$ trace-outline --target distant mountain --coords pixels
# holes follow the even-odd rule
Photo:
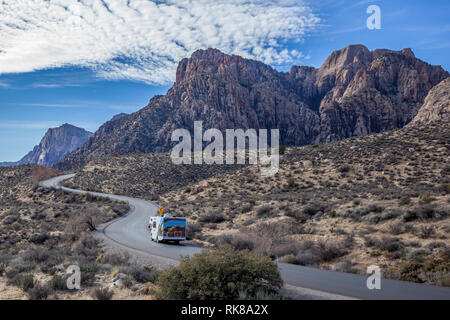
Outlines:
[[[371,51],[361,45],[352,45],[332,53],[320,68],[293,66],[289,72],[279,72],[261,62],[250,60],[234,55],[227,55],[215,49],[198,50],[188,59],[184,59],[179,63],[176,74],[176,81],[166,95],[153,97],[147,106],[135,113],[109,121],[96,132],[85,145],[73,152],[58,164],[59,169],[83,165],[90,160],[114,153],[149,152],[169,151],[174,144],[170,140],[171,132],[177,128],[185,128],[192,132],[194,120],[202,120],[204,129],[215,128],[222,130],[230,128],[276,128],[280,129],[281,143],[287,145],[303,145],[334,141],[403,127],[414,118],[431,88],[450,76],[448,72],[437,66],[430,65],[416,58],[410,48],[397,51],[382,49]]]
[[[11,166],[13,166],[17,164],[17,162],[0,162],[0,167]]]
[[[411,126],[416,125],[425,125],[434,122],[443,122],[450,123],[450,77],[441,82],[437,85],[430,91],[425,99],[424,105],[419,109],[418,113],[410,124]]]
[[[0,166],[7,166],[27,164],[38,164],[44,166],[52,166],[62,159],[68,154],[78,148],[85,143],[92,134],[92,133],[69,124],[65,124],[57,128],[52,128],[48,130],[38,145],[18,162],[11,162],[1,163]]]

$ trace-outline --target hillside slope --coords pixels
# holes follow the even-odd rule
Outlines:
[[[158,170],[148,170],[150,162],[154,168],[164,167],[154,155],[128,155],[93,161],[77,174],[76,181],[78,187],[156,200],[167,212],[187,217],[197,240],[214,245],[230,244],[238,248],[248,248],[269,254],[288,262],[331,268],[349,272],[364,272],[369,264],[379,264],[384,275],[405,280],[445,285],[449,284],[448,264],[450,253],[448,242],[450,231],[450,152],[450,128],[447,123],[433,123],[423,127],[409,126],[402,129],[329,143],[309,146],[288,148],[281,160],[279,173],[273,177],[262,177],[257,167],[247,166],[231,172],[224,172],[183,187],[167,181],[173,188],[160,188],[166,181],[158,175]],[[174,171],[170,179],[181,179],[189,174],[179,175]],[[148,163],[139,168],[136,163]],[[182,170],[190,170],[188,165]],[[191,168],[193,174],[198,169]]]

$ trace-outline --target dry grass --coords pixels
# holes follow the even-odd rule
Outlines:
[[[287,148],[281,158],[279,173],[272,177],[261,177],[258,167],[190,166],[175,166],[171,164],[167,154],[141,154],[112,157],[92,162],[83,169],[71,183],[84,189],[136,196],[155,201],[169,213],[188,217],[190,238],[203,244],[216,246],[231,245],[239,249],[249,249],[265,253],[288,262],[313,265],[350,272],[364,272],[367,265],[378,264],[386,276],[435,284],[448,284],[448,261],[438,258],[447,255],[450,226],[450,172],[449,161],[450,127],[446,124],[435,124],[422,128],[407,128],[321,145]],[[435,261],[437,265],[430,267],[429,261]]]
[[[139,299],[146,294],[143,290],[144,282],[155,280],[155,276],[141,267],[136,267],[127,255],[107,254],[103,251],[101,243],[91,235],[90,231],[96,225],[118,217],[129,210],[128,204],[88,195],[78,195],[66,193],[60,190],[51,190],[40,187],[34,182],[59,173],[53,170],[32,165],[0,168],[0,299],[91,299],[90,292],[95,299],[107,299],[114,290],[114,299]],[[65,273],[68,265],[78,265],[82,273],[82,291],[69,291],[66,286],[67,275]],[[121,277],[119,285],[107,290],[98,290],[117,282],[117,276]],[[117,268],[121,272],[120,276],[113,273]]]

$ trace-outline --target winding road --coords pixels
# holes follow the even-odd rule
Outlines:
[[[408,300],[419,299],[450,300],[450,288],[431,286],[394,280],[381,279],[381,289],[369,290],[366,285],[367,277],[334,271],[322,270],[314,268],[282,263],[277,263],[284,282],[293,287],[304,288],[324,293],[359,299],[393,299]],[[161,259],[179,260],[181,255],[192,255],[201,251],[201,247],[184,244],[180,245],[158,244],[150,240],[150,235],[147,229],[147,223],[150,216],[156,215],[158,207],[147,201],[130,197],[92,192],[88,192],[92,195],[106,197],[114,200],[127,201],[132,209],[125,215],[99,227],[103,237],[113,245],[134,253],[142,253]],[[54,177],[39,183],[43,187],[59,189],[78,194],[88,193],[87,191],[77,190],[59,186],[62,181],[72,178],[74,174]]]

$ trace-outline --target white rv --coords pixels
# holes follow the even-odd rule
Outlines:
[[[148,228],[151,234],[151,240],[158,242],[174,242],[178,244],[181,240],[182,241],[186,240],[186,218],[178,217],[173,217],[169,214],[165,214],[167,215],[150,217]]]

